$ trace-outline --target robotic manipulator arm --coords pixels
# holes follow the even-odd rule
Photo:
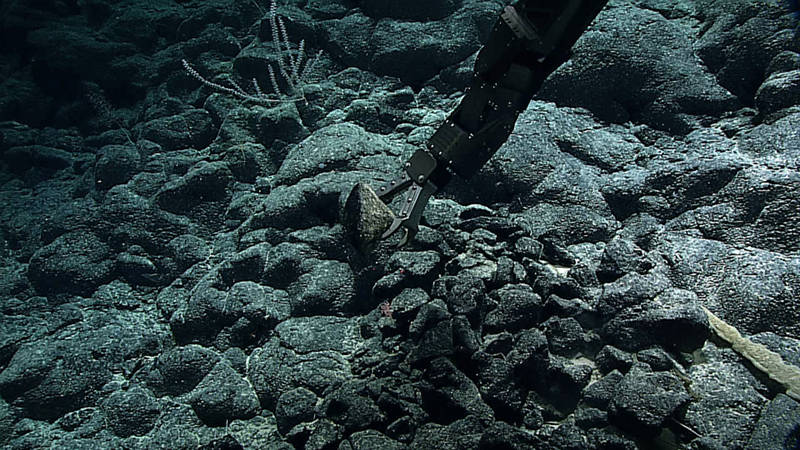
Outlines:
[[[363,251],[369,251],[376,242],[403,230],[400,247],[414,237],[423,211],[430,197],[444,186],[453,175],[469,179],[485,164],[508,138],[520,113],[525,109],[546,78],[568,58],[570,49],[604,6],[608,0],[521,0],[503,9],[476,61],[473,78],[460,103],[428,141],[424,149],[418,149],[405,164],[403,174],[374,190],[361,182],[349,193],[342,220],[352,242]],[[403,199],[396,214],[387,207],[392,199],[401,195]]]

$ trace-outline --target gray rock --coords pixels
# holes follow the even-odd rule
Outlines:
[[[695,294],[690,291],[673,289],[662,292],[651,301],[625,309],[603,326],[601,334],[609,343],[625,350],[634,351],[657,345],[681,351],[690,351],[699,347],[710,336],[707,319]]]
[[[470,378],[456,367],[451,361],[445,358],[439,358],[430,362],[425,370],[424,381],[420,383],[420,388],[422,404],[434,422],[445,421],[449,423],[470,416],[475,416],[481,420],[491,420],[494,416],[493,410],[483,402],[478,388]]]
[[[621,220],[636,212],[642,212],[661,219],[670,218],[689,210],[714,202],[714,195],[726,187],[749,162],[734,152],[709,158],[694,158],[674,163],[663,163],[656,166],[650,172],[638,168],[613,175],[603,188],[602,192],[612,211]]]
[[[158,401],[150,394],[139,386],[126,391],[117,391],[112,394],[100,404],[109,427],[113,433],[120,437],[139,436],[147,434],[154,426],[161,413],[161,408]]]
[[[14,416],[9,405],[2,399],[0,399],[0,444],[5,445],[11,438],[13,432]]]
[[[766,74],[769,78],[773,73],[782,72],[788,72],[794,70],[798,67],[800,67],[800,54],[792,51],[783,51],[775,56],[770,63],[766,71]]]
[[[455,355],[455,341],[452,316],[441,301],[433,301],[422,306],[418,314],[410,324],[408,333],[413,345],[409,358],[412,363],[421,363],[437,357]]]
[[[292,307],[292,314],[302,315],[339,314],[350,311],[356,311],[365,307],[366,299],[357,296],[355,290],[355,281],[353,271],[348,264],[338,261],[323,260],[315,262],[309,271],[299,276],[296,282],[287,287]]]
[[[618,370],[624,373],[629,370],[633,363],[633,359],[630,354],[610,345],[605,345],[595,357],[595,362],[602,373],[608,373],[614,370]]]
[[[422,306],[430,301],[430,296],[425,290],[418,288],[414,288],[412,289],[405,289],[392,299],[391,304],[392,314],[400,318],[411,316],[417,312]]]
[[[496,6],[489,2],[472,3],[439,20],[433,21],[411,22],[385,18],[378,21],[360,13],[350,14],[341,19],[325,21],[321,24],[324,39],[328,44],[328,50],[347,64],[365,67],[378,74],[396,76],[411,84],[418,84],[434,76],[445,67],[453,65],[465,59],[477,50],[496,19]],[[404,7],[407,14],[417,14],[421,11]],[[426,5],[437,7],[443,3],[427,1]],[[417,37],[422,35],[432,37],[421,42]]]
[[[190,170],[183,176],[166,184],[156,195],[155,200],[160,207],[167,211],[175,213],[184,213],[191,212],[192,208],[204,203],[225,201],[231,196],[228,188],[233,181],[232,173],[225,163],[218,162],[208,163],[202,162]]]
[[[295,184],[275,186],[266,197],[261,200],[258,210],[249,217],[245,227],[251,230],[258,230],[264,228],[287,228],[291,230],[305,229],[337,221],[340,214],[340,198],[342,194],[349,192],[354,185],[365,177],[365,172],[340,172],[323,172],[312,179],[303,179]],[[369,172],[369,178],[376,177],[376,172]],[[387,170],[388,165],[379,164],[383,170]]]
[[[641,143],[629,136],[630,129],[614,125],[598,129],[581,130],[573,129],[560,130],[556,137],[556,142],[560,150],[576,158],[588,166],[598,168],[604,171],[615,172],[623,169],[634,161],[639,153],[643,153],[644,147]]]
[[[575,360],[555,355],[550,355],[548,368],[545,377],[539,377],[533,383],[536,387],[538,393],[545,397],[558,411],[574,411],[580,400],[582,391],[589,384],[594,367],[589,361],[576,358]]]
[[[105,193],[102,203],[98,209],[98,213],[104,220],[96,224],[98,228],[106,232],[110,232],[113,225],[114,236],[121,239],[130,239],[131,243],[136,243],[151,250],[156,249],[153,253],[157,254],[166,249],[169,241],[178,236],[189,232],[188,219],[164,211],[126,184],[114,186]],[[164,185],[160,185],[154,191],[159,189]],[[147,252],[151,257],[156,255]]]
[[[159,269],[153,261],[146,256],[142,255],[143,250],[134,246],[136,255],[125,251],[117,254],[115,266],[120,277],[129,283],[134,285],[139,284],[147,285],[157,283]]]
[[[343,427],[327,419],[321,419],[316,422],[314,427],[311,431],[305,444],[305,448],[309,450],[323,450],[328,447],[336,445],[343,437]]]
[[[422,286],[427,286],[432,283],[441,264],[441,258],[437,252],[432,250],[419,252],[399,251],[392,253],[387,264],[388,271],[402,271],[410,283]]]
[[[800,403],[783,394],[778,394],[773,400],[768,403],[762,412],[754,431],[748,443],[747,448],[756,450],[779,449],[777,448],[790,449],[800,447],[800,438],[797,431],[800,427]]]
[[[486,426],[480,422],[480,419],[473,416],[470,416],[464,419],[455,421],[447,425],[443,425],[433,422],[429,422],[420,427],[411,444],[411,448],[435,448],[445,450],[457,450],[467,448],[478,448],[481,439]]]
[[[800,113],[794,113],[773,122],[761,124],[742,133],[739,139],[739,148],[747,154],[759,159],[773,159],[791,167],[800,167],[800,134],[798,130],[800,126]],[[783,182],[769,187],[773,189],[781,189]],[[777,177],[777,174],[772,176]]]
[[[321,317],[300,317],[287,319],[276,326],[275,331],[285,346],[301,354],[324,351],[333,351],[343,354],[351,354],[356,350],[357,344],[361,342],[358,325],[355,320],[336,317],[319,316]]]
[[[378,18],[390,17],[400,19],[424,21],[428,21],[441,18],[453,13],[457,9],[461,6],[463,0],[414,0],[410,1],[394,0],[366,0],[361,4],[364,11],[371,16]]]
[[[340,385],[352,376],[349,364],[344,356],[334,351],[322,351],[304,355],[298,353],[282,344],[279,339],[273,339],[265,345],[256,349],[249,355],[247,371],[247,377],[261,401],[262,407],[269,409],[273,409],[280,395],[289,390],[299,387],[306,388],[321,397],[326,390],[331,390]]]
[[[95,180],[99,189],[107,189],[115,185],[127,182],[141,167],[141,157],[137,149],[132,146],[110,145],[101,149],[101,156],[98,160],[95,166]]]
[[[188,234],[175,237],[169,242],[168,247],[170,251],[170,255],[174,260],[178,261],[183,269],[187,268],[194,264],[207,258],[210,253],[210,249],[206,242],[201,238],[193,235]]]
[[[770,332],[765,332],[750,336],[749,339],[766,347],[772,351],[779,354],[786,363],[800,367],[800,340],[794,338],[783,336]]]
[[[701,355],[703,357],[688,369],[689,376],[692,381],[691,387],[694,399],[688,406],[685,416],[686,424],[695,430],[714,446],[721,448],[745,448],[766,401],[760,392],[764,387],[744,365],[741,358],[731,349],[720,349],[710,343],[703,348]]]
[[[603,318],[607,320],[614,318],[616,314],[630,308],[645,304],[663,292],[670,288],[670,281],[662,274],[653,270],[644,276],[634,272],[627,274],[615,281],[605,284],[597,308]]]
[[[273,182],[279,185],[296,183],[299,179],[312,177],[320,173],[336,170],[353,170],[358,168],[363,159],[376,154],[380,150],[386,150],[394,145],[381,136],[367,132],[361,127],[348,123],[342,123],[328,126],[317,131],[301,142],[291,148],[276,175]]]
[[[114,273],[114,263],[109,246],[93,233],[85,232],[73,232],[62,235],[49,244],[39,249],[31,258],[28,270],[28,277],[36,290],[43,293],[54,294],[64,293],[87,296],[91,295],[100,285],[110,281]]]
[[[579,407],[575,413],[575,424],[585,430],[592,428],[602,428],[608,425],[608,415],[606,411],[600,409],[588,407]]]
[[[598,211],[593,208],[577,205],[565,205],[558,203],[540,203],[526,210],[517,216],[521,227],[532,236],[539,237],[546,234],[563,247],[578,243],[607,241],[613,236],[618,224],[609,213],[604,210]]]
[[[291,312],[290,296],[283,290],[262,286],[253,282],[236,282],[232,285],[227,285],[221,278],[233,281],[237,278],[225,278],[231,273],[222,269],[222,273],[213,272],[201,281],[203,287],[185,294],[175,305],[169,305],[166,311],[171,312],[170,325],[177,340],[183,343],[196,342],[194,343],[214,344],[217,348],[226,349],[232,346],[246,347],[253,344],[257,337],[251,335],[256,329],[274,326],[276,322],[287,318]]]
[[[154,4],[142,5],[126,5],[121,7],[105,21],[103,29],[105,35],[116,41],[133,43],[139,48],[152,49],[157,43],[159,37],[166,38],[171,38],[175,30],[187,20],[187,11],[178,5],[159,2]]]
[[[271,174],[275,172],[275,165],[269,160],[263,156],[268,153],[264,146],[256,143],[241,143],[229,147],[223,158],[237,181],[248,183],[254,183],[261,172]]]
[[[10,169],[15,172],[20,174],[32,168],[43,171],[46,173],[52,173],[70,167],[73,163],[73,158],[71,154],[65,150],[39,145],[13,147],[3,152],[3,158],[8,164]]]
[[[761,85],[756,92],[755,97],[755,104],[761,114],[769,114],[779,110],[800,104],[800,70],[792,70],[790,71],[772,73]]]
[[[483,354],[473,355],[473,361],[477,366],[477,384],[480,388],[482,399],[500,416],[517,416],[521,411],[525,398],[525,391],[516,380],[512,366],[501,356],[490,356]]]
[[[281,395],[278,400],[275,410],[275,416],[279,431],[283,434],[287,434],[292,427],[303,422],[308,422],[314,419],[315,410],[317,399],[316,395],[312,392],[303,388],[296,388]]]
[[[208,285],[207,289],[194,290],[187,303],[177,310],[170,319],[170,326],[177,341],[184,344],[195,343],[210,345],[217,339],[223,329],[232,326],[241,313],[237,308],[239,304],[229,301],[228,293]]]
[[[670,417],[682,406],[689,402],[690,398],[681,380],[669,372],[650,372],[641,366],[634,366],[622,379],[610,404],[610,417],[612,422],[636,435],[649,436],[654,436]]]
[[[500,421],[496,421],[489,426],[484,432],[477,447],[481,449],[500,448],[530,449],[543,448],[544,444],[540,438],[529,432],[529,430]]]
[[[583,353],[586,349],[588,338],[580,324],[575,318],[550,318],[542,324],[545,330],[550,350],[553,354],[570,357]]]
[[[84,80],[94,80],[103,86],[118,86],[123,85],[134,77],[143,77],[137,83],[148,80],[152,74],[151,70],[145,69],[140,73],[108,70],[110,67],[119,65],[137,51],[136,46],[129,43],[110,41],[98,33],[90,31],[87,27],[75,24],[50,23],[28,34],[26,44],[32,47],[31,51],[46,65],[40,69],[56,76],[53,81],[73,73]]]
[[[693,40],[678,22],[668,20],[656,12],[630,7],[605,8],[596,19],[596,25],[576,43],[573,57],[550,77],[542,88],[541,95],[545,99],[572,106],[587,107],[603,120],[622,122],[633,120],[645,122],[652,127],[686,134],[693,128],[696,120],[693,116],[717,115],[736,106],[737,100],[719,85],[693,52]],[[593,92],[590,96],[578,94],[582,92]],[[635,39],[637,46],[627,45]]]
[[[362,381],[353,381],[345,383],[324,396],[321,403],[318,407],[318,413],[320,417],[324,417],[344,427],[345,432],[350,432],[378,426],[385,419],[384,415],[373,399],[368,385]]]
[[[155,394],[159,396],[169,395],[178,396],[192,391],[218,363],[221,359],[219,353],[195,344],[172,348],[159,355],[154,364],[145,367],[140,377]]]
[[[693,291],[704,300],[704,305],[721,318],[745,334],[754,334],[765,330],[789,336],[796,336],[800,327],[800,308],[794,300],[793,292],[797,292],[800,269],[800,262],[795,258],[788,258],[778,253],[751,248],[735,249],[719,241],[688,237],[671,233],[660,236],[659,250],[673,261],[670,276],[676,287]]]
[[[735,95],[744,103],[750,103],[763,79],[765,71],[772,59],[783,50],[797,50],[797,45],[789,25],[789,18],[780,4],[776,3],[763,5],[749,0],[702,0],[696,5],[696,10],[702,20],[706,22],[707,29],[702,34],[697,45],[697,53],[716,76],[722,86]]]
[[[669,371],[673,369],[677,369],[681,368],[676,366],[674,359],[667,352],[660,348],[650,348],[639,351],[635,354],[637,362],[646,364],[650,366],[653,371]]]
[[[203,109],[193,109],[177,115],[154,119],[142,125],[141,137],[159,144],[166,151],[183,149],[191,147],[200,149],[209,145],[216,135],[216,130],[209,113]]]
[[[583,391],[582,399],[586,404],[599,409],[604,410],[608,409],[611,402],[615,397],[617,389],[624,377],[624,375],[617,370],[613,370],[602,378],[586,386]]]
[[[93,328],[81,328],[77,319],[73,319],[69,336],[51,336],[21,345],[0,375],[0,395],[23,416],[41,420],[54,420],[68,412],[95,405],[102,393],[102,387],[112,380],[111,368],[120,366],[126,357],[137,354],[145,355],[150,354],[160,345],[164,345],[165,335],[151,323],[144,322],[142,327],[126,327],[104,324],[105,318],[96,315]]]
[[[447,275],[436,279],[433,283],[431,291],[432,296],[443,299],[452,313],[465,315],[472,320],[479,320],[479,317],[486,307],[486,288],[484,282],[478,278],[463,272],[455,276]]]
[[[263,325],[266,323],[273,323],[289,318],[291,311],[291,306],[288,298],[288,294],[280,290],[264,287],[254,282],[246,281],[236,283],[230,288],[229,293],[230,302],[242,312],[241,316],[254,324]]]
[[[548,446],[552,448],[567,449],[575,449],[585,447],[587,439],[583,430],[577,426],[573,420],[566,420],[557,427],[553,432],[548,441]]]
[[[263,267],[263,276],[269,285],[278,288],[286,288],[298,278],[300,274],[308,271],[311,265],[319,260],[320,255],[307,244],[301,243],[280,242],[276,245],[268,249],[265,256],[260,257]]]
[[[543,309],[543,302],[540,296],[527,284],[517,284],[503,287],[491,293],[496,302],[496,307],[489,312],[484,319],[484,325],[488,331],[495,332],[504,330],[514,332],[529,328],[535,325],[540,321]]]
[[[224,433],[214,433],[213,429],[204,425],[190,406],[183,403],[174,403],[163,410],[158,425],[144,438],[135,438],[155,446],[159,442],[169,442],[172,447],[184,449],[196,447],[198,443],[207,443],[213,448],[212,442],[220,438]],[[242,429],[249,437],[250,443],[265,445],[265,442],[276,441],[274,437],[264,434],[255,433],[255,430],[262,430],[268,427],[275,428],[274,420],[254,418],[249,421],[240,421],[236,424],[242,424]],[[275,446],[279,449],[284,450],[285,447]]]
[[[206,423],[213,426],[219,426],[236,419],[248,419],[254,417],[260,410],[259,400],[251,384],[238,373],[226,362],[222,361],[213,368],[188,396],[187,401],[193,408],[198,417]]]
[[[544,373],[548,366],[550,358],[546,336],[539,329],[533,328],[534,329],[523,330],[516,336],[513,349],[508,356],[509,361],[518,373]]]
[[[650,270],[655,264],[647,258],[644,251],[632,242],[621,238],[615,237],[605,247],[600,265],[597,270],[599,279],[604,280],[614,280],[628,273],[634,272],[643,274]]]
[[[401,450],[408,447],[400,442],[394,440],[376,430],[367,430],[356,432],[350,435],[349,440],[352,446],[353,450],[367,450],[374,449]]]
[[[586,431],[587,441],[590,448],[595,448],[599,449],[608,448],[612,448],[622,450],[635,450],[640,448],[634,439],[615,433],[604,428],[593,428]]]

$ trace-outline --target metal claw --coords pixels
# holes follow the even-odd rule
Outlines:
[[[398,213],[396,213],[393,222],[381,236],[381,240],[387,238],[402,228],[404,233],[399,246],[403,246],[411,240],[417,233],[422,214],[430,196],[437,191],[437,187],[429,181],[426,181],[424,185],[420,185],[413,182],[408,177],[404,177],[403,187],[407,187],[403,202]],[[379,195],[384,202],[388,204],[392,196],[396,196],[399,192],[399,189],[395,189],[392,195]]]

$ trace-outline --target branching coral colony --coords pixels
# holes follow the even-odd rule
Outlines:
[[[306,55],[305,40],[300,41],[297,52],[293,52],[284,21],[277,13],[277,3],[272,0],[269,13],[269,17],[272,33],[272,44],[277,54],[278,70],[277,74],[271,63],[267,65],[272,92],[267,94],[255,78],[252,79],[253,93],[245,91],[241,86],[231,79],[227,79],[228,86],[211,81],[203,76],[183,58],[182,63],[188,74],[213,90],[231,95],[246,101],[263,104],[270,104],[299,101],[305,101],[303,87],[308,81],[322,55],[322,50],[318,51],[314,57],[310,58]],[[281,90],[278,75],[286,86],[286,91]]]

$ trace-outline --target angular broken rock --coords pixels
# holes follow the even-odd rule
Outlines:
[[[381,236],[390,226],[395,218],[394,214],[388,206],[382,202],[374,190],[368,185],[364,183],[358,183],[349,194],[344,208],[342,221],[346,231],[347,237],[361,252],[367,253],[372,250]]]

